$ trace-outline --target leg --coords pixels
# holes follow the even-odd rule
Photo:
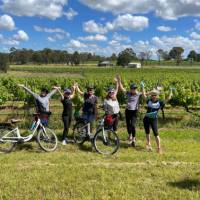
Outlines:
[[[126,121],[127,131],[129,135],[129,142],[132,143],[132,138],[133,140],[132,136],[131,127],[130,115],[130,111],[126,109],[125,113]]]
[[[137,111],[132,111],[131,116],[131,131],[133,138],[134,143],[136,139],[136,137],[135,139],[136,135],[136,127],[137,115]]]
[[[157,148],[159,153],[161,152],[161,145],[160,138],[158,132],[158,119],[154,119],[152,122],[151,127],[152,125],[152,128],[155,138],[157,144]]]
[[[70,122],[69,118],[71,117],[67,116],[63,116],[64,129],[63,132],[63,141],[66,141],[69,129]]]
[[[119,117],[117,114],[116,116],[114,116],[113,129],[116,133],[118,127]]]
[[[150,149],[151,151],[151,147],[150,132],[150,120],[149,122],[150,118],[149,120],[146,116],[143,121],[144,125],[144,127],[146,135],[147,144],[146,145],[149,151]]]

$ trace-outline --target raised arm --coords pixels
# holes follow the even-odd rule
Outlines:
[[[145,85],[143,81],[141,83],[142,93],[142,97],[146,100],[148,96],[145,89]]]
[[[119,83],[117,77],[115,78],[114,79],[116,85],[115,88],[116,86],[115,91],[115,95],[117,96],[119,89]]]
[[[70,96],[70,99],[73,99],[75,97],[76,89],[76,85],[73,85],[72,88],[72,92]]]
[[[47,95],[47,98],[50,98],[61,88],[59,87],[54,86],[52,91]]]
[[[123,91],[124,92],[126,92],[126,90],[123,86],[121,79],[122,78],[118,75],[117,74],[118,85],[119,89]]]
[[[78,93],[82,96],[84,95],[84,92],[80,90],[79,86],[78,85],[77,83],[76,85],[76,89]]]
[[[61,101],[64,100],[64,96],[60,89],[58,89],[58,92],[61,96]]]
[[[170,88],[170,92],[168,97],[166,98],[165,103],[168,103],[171,99],[173,95],[173,90],[174,89]]]
[[[27,92],[33,96],[34,98],[38,98],[39,96],[39,95],[35,93],[28,88],[24,85],[22,84],[18,84],[18,86],[22,88]]]

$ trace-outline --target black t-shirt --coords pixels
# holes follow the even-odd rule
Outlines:
[[[160,109],[164,108],[165,104],[163,101],[157,100],[156,102],[152,102],[152,100],[148,100],[147,103],[147,113],[156,112],[157,110],[157,113]]]
[[[97,97],[95,95],[89,96],[88,93],[85,93],[84,96],[84,102],[83,109],[83,113],[94,114],[96,113]]]
[[[70,99],[65,98],[62,100],[61,101],[63,105],[63,114],[61,115],[66,116],[72,116],[72,103]]]

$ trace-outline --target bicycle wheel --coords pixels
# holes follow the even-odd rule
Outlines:
[[[107,155],[111,155],[117,152],[117,151],[119,147],[119,143],[120,145],[119,139],[117,135],[114,131],[110,130],[105,130],[101,129],[95,134],[94,139],[94,146],[96,151],[101,154]]]
[[[80,145],[84,143],[87,139],[87,130],[86,123],[85,123],[81,121],[79,122],[77,122],[74,127],[73,132],[74,139],[75,143],[79,144]]]
[[[39,145],[44,151],[49,152],[55,151],[57,147],[57,143],[58,143],[57,137],[54,132],[54,131],[50,130],[52,129],[45,128],[45,130],[41,129],[39,131],[37,135],[37,140],[39,144]]]
[[[6,139],[6,137],[9,138],[15,137],[16,136],[14,132],[10,132],[13,130],[9,128],[2,128],[4,129],[0,129],[0,152],[7,153],[8,153],[12,152],[15,146],[16,146],[16,142],[15,142],[10,139]]]

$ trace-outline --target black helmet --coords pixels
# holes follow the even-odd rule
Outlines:
[[[138,88],[136,84],[134,83],[130,85],[130,89],[137,89]]]

